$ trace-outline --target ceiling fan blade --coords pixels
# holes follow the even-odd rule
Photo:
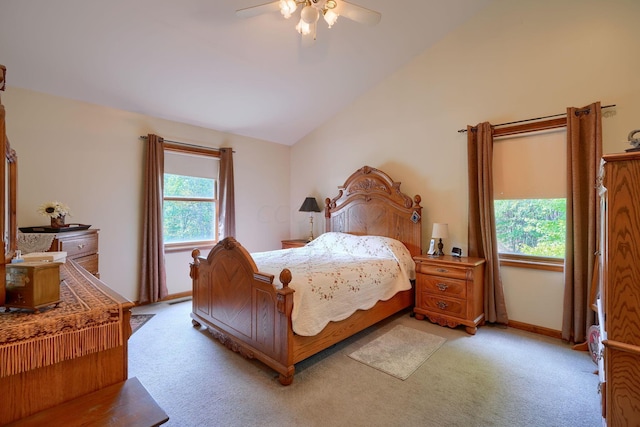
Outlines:
[[[279,1],[273,1],[268,3],[267,3],[236,10],[236,16],[243,18],[248,18],[271,12],[275,12],[280,10],[279,5]]]
[[[341,16],[359,23],[370,25],[375,25],[381,21],[381,13],[348,2],[343,0],[337,2],[335,10],[337,14]]]

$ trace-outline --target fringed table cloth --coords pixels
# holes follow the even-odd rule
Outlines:
[[[117,299],[111,292],[92,283],[90,274],[71,260],[60,266],[61,283],[60,288],[61,303],[55,308],[45,309],[38,313],[21,310],[0,311],[0,379],[6,377],[120,346],[128,337],[123,337],[123,310],[122,299]]]

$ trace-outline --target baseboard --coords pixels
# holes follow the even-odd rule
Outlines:
[[[509,320],[508,326],[513,328],[546,336],[558,339],[562,339],[562,335],[561,331],[525,323],[511,320]]]
[[[162,299],[160,302],[169,302],[169,303],[173,300],[192,297],[192,291],[187,291],[183,292],[171,294]],[[147,305],[151,303],[141,303],[137,300],[135,303],[136,306]]]
[[[186,292],[182,292],[169,295],[162,300],[163,302],[167,302],[174,299],[178,299],[183,298],[192,297],[192,291],[184,291]]]

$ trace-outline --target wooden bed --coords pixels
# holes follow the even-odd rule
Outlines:
[[[222,240],[212,249],[206,258],[201,257],[198,249],[194,250],[190,273],[193,283],[193,309],[191,314],[193,326],[206,326],[210,333],[229,348],[249,358],[258,359],[279,373],[279,382],[284,385],[291,384],[297,363],[370,326],[414,304],[414,289],[403,291],[386,301],[380,301],[369,310],[359,310],[345,320],[330,323],[316,336],[303,336],[293,333],[291,316],[294,290],[288,287],[292,276],[288,268],[282,271],[279,278],[283,285],[279,290],[273,285],[274,275],[259,272],[252,257],[240,243],[230,237]],[[385,173],[372,167],[364,166],[352,174],[340,188],[338,196],[325,201],[326,230],[362,235],[373,235],[391,237],[404,243],[413,257],[421,253],[421,197],[416,195],[413,200],[401,192],[399,182],[395,182]]]

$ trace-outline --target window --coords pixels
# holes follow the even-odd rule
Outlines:
[[[561,198],[551,199],[494,200],[496,223],[496,231],[498,243],[500,253],[559,258],[564,258],[565,254],[566,224],[566,198]]]
[[[163,201],[163,234],[166,249],[181,249],[217,243],[218,210],[217,193],[218,158],[214,156],[191,152],[187,149],[183,148],[177,151],[165,148],[164,196]]]
[[[534,132],[496,139],[494,145],[494,195],[495,223],[499,254],[502,265],[511,265],[546,268],[550,266],[562,266],[565,254],[566,228],[566,129],[552,131]]]

